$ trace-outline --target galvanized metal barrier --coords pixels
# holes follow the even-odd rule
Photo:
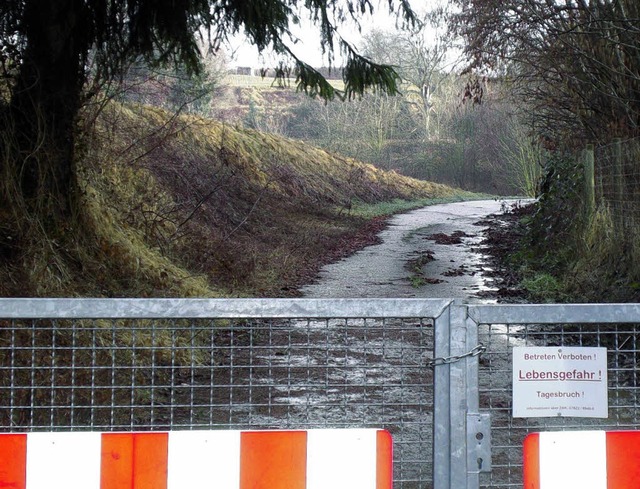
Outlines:
[[[394,479],[396,488],[444,489],[522,487],[522,441],[529,432],[550,429],[640,429],[637,366],[640,354],[637,335],[640,322],[640,305],[464,305],[441,299],[308,299],[0,299],[0,431],[7,432],[66,430],[121,431],[135,430],[317,428],[352,427],[389,429],[394,438]],[[513,346],[606,346],[609,351],[609,419],[539,418],[515,419],[511,416],[511,354]]]
[[[186,300],[0,299],[0,428],[6,432],[73,430],[111,431],[204,429],[343,428],[385,428],[394,438],[394,479],[396,488],[432,488],[432,454],[433,371],[426,365],[433,357],[433,325],[448,307],[450,300]]]
[[[640,358],[640,304],[574,304],[566,305],[451,305],[448,328],[442,320],[442,330],[436,333],[436,357],[449,357],[451,362],[436,367],[436,378],[434,476],[436,489],[453,488],[489,488],[522,487],[522,443],[528,433],[547,430],[640,429],[640,381],[638,369]],[[568,417],[546,418],[513,418],[512,413],[512,352],[514,346],[598,346],[608,348],[608,387],[609,417],[605,419]],[[441,445],[447,446],[446,450],[439,451]],[[438,351],[440,343],[445,346]]]

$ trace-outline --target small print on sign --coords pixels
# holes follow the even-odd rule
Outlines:
[[[571,347],[513,347],[513,417],[521,418],[536,417],[583,417],[604,418],[608,417],[607,376],[607,348]]]

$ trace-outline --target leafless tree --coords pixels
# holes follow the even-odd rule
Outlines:
[[[577,143],[582,139],[605,140],[615,136],[632,136],[640,134],[640,4],[635,0],[566,0],[559,2],[552,0],[455,0],[461,12],[451,18],[452,31],[464,38],[470,69],[479,70],[511,79],[522,100],[531,105],[532,122],[550,145]]]

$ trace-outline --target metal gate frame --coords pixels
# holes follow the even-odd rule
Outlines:
[[[434,334],[432,325],[449,309],[452,299],[377,299],[180,299],[152,299],[0,298],[0,327],[7,326],[8,345],[13,345],[15,331],[37,331],[41,320],[46,331],[53,330],[58,320],[66,331],[81,331],[82,327],[75,329],[75,321],[88,320],[88,330],[93,331],[93,320],[125,324],[142,322],[140,329],[151,327],[155,320],[178,320],[186,329],[190,323],[205,324],[212,319],[221,320],[219,324],[221,330],[232,324],[242,332],[256,324],[302,319],[323,324],[337,323],[347,325],[349,320],[372,319],[372,324],[393,324],[398,319],[400,329],[421,334],[418,328],[423,326],[422,319],[428,320],[424,325],[428,330],[429,346],[424,355],[410,359],[421,389],[430,390],[432,373],[428,371],[427,363],[433,356]],[[419,471],[416,479],[400,480],[396,487],[432,488],[432,455],[429,449],[412,454],[413,459],[407,461],[406,466],[422,465],[425,479]],[[420,422],[432,429],[431,411],[433,407],[432,399],[430,405],[424,404]],[[41,356],[40,347],[30,341],[24,350],[31,351],[32,356]],[[253,344],[253,337],[249,335],[246,345],[240,347],[249,350]],[[36,430],[48,429],[55,431],[54,421],[51,426],[39,425]],[[431,433],[425,433],[426,445],[432,445]],[[401,445],[396,444],[397,453],[401,458],[403,451]],[[342,345],[327,345],[338,352]],[[129,387],[113,380],[110,385]],[[190,346],[188,342],[179,348],[186,351]],[[100,347],[107,350],[112,343],[108,342]],[[399,472],[402,473],[403,463],[400,457]],[[248,364],[241,363],[239,368],[247,368]],[[1,353],[9,351],[5,344]],[[186,429],[179,422],[177,429]],[[88,425],[82,424],[79,429],[86,429]],[[7,362],[13,369],[13,359]],[[399,351],[392,344],[391,351]],[[242,389],[246,385],[241,383],[238,387]],[[177,403],[189,403],[188,399]],[[13,404],[8,400],[5,407]],[[29,364],[19,368],[28,369]],[[264,337],[269,341],[270,333]],[[169,342],[169,347],[177,345]],[[129,386],[135,385],[133,379]],[[170,388],[174,386],[172,378]],[[3,429],[12,429],[7,425]]]
[[[489,414],[480,412],[479,393],[479,355],[484,351],[478,340],[480,325],[503,324],[507,325],[530,324],[603,324],[640,323],[640,304],[506,305],[472,305],[459,303],[449,299],[0,299],[0,319],[71,318],[227,318],[291,318],[299,317],[332,318],[366,317],[375,318],[405,318],[428,317],[434,320],[434,351],[431,363],[434,368],[433,471],[434,489],[477,489],[480,485],[480,474],[491,470],[491,430]]]
[[[435,374],[434,435],[434,489],[477,489],[480,485],[480,473],[491,471],[491,426],[489,413],[479,412],[479,356],[483,349],[478,340],[479,326],[485,324],[519,325],[524,324],[548,325],[559,324],[611,324],[640,323],[640,304],[583,304],[469,305],[453,303],[436,322],[436,333],[434,359]]]

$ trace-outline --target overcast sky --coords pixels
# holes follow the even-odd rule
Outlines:
[[[299,58],[315,67],[327,66],[327,59],[322,54],[320,47],[320,38],[316,27],[308,20],[301,16],[302,20],[301,25],[292,27],[292,32],[301,40],[298,44],[289,46]],[[237,36],[232,41],[228,53],[230,66],[273,67],[277,62],[274,56],[266,52],[261,57],[256,48],[252,45],[242,36]],[[395,16],[389,15],[387,5],[381,4],[373,17],[367,16],[362,19],[362,33],[361,35],[353,25],[346,24],[339,27],[340,34],[349,42],[359,48],[362,41],[362,37],[374,29],[395,30]],[[340,66],[339,52],[335,52],[336,58],[333,66]],[[414,4],[419,2],[414,0]]]

